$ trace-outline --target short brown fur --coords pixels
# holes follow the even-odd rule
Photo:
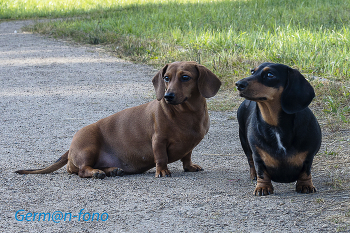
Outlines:
[[[210,70],[194,62],[176,62],[164,66],[154,77],[152,81],[156,91],[157,99],[145,104],[124,110],[83,128],[75,134],[68,152],[61,157],[59,161],[47,168],[35,170],[21,170],[16,172],[20,174],[40,174],[52,172],[67,164],[67,172],[77,174],[83,178],[93,177],[98,178],[109,176],[122,175],[123,171],[127,173],[142,173],[156,166],[155,177],[170,176],[167,164],[179,160],[183,161],[183,170],[193,172],[203,170],[200,166],[192,163],[191,158],[192,150],[203,138],[209,128],[209,118],[205,99],[214,96],[220,88],[221,82]]]

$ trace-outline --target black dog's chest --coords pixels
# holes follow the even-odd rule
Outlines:
[[[269,127],[263,126],[260,122],[260,126],[258,123],[258,127],[248,129],[248,136],[250,144],[268,153],[273,157],[280,159],[287,157],[290,152],[294,151],[290,144],[290,136],[285,134],[285,133],[277,128],[273,127]]]
[[[261,123],[256,127],[248,129],[248,138],[253,154],[255,164],[259,167],[263,166],[265,168],[259,171],[266,170],[270,176],[272,180],[279,182],[290,182],[296,180],[298,175],[302,168],[307,156],[307,152],[301,152],[295,147],[294,142],[293,135],[286,133],[291,131],[284,131],[280,128],[263,125]]]

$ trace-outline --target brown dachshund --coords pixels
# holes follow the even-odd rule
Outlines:
[[[152,81],[156,92],[156,99],[148,103],[121,111],[85,127],[78,131],[74,136],[69,150],[57,161],[47,168],[35,170],[20,170],[15,172],[22,174],[44,174],[52,172],[67,164],[67,171],[78,175],[83,178],[92,177],[102,179],[106,176],[119,176],[125,174],[142,173],[156,166],[155,177],[172,176],[166,165],[181,159],[185,171],[194,172],[204,170],[199,166],[191,162],[191,152],[209,130],[209,118],[205,99],[214,96],[218,91],[221,85],[220,80],[207,68],[194,62],[174,62],[163,67],[154,77]]]
[[[282,64],[264,63],[252,70],[252,75],[237,82],[236,84],[241,96],[247,99],[241,105],[238,110],[239,134],[243,149],[247,157],[250,168],[250,175],[251,179],[257,179],[257,184],[254,193],[257,195],[267,195],[273,193],[273,187],[271,181],[282,182],[286,183],[297,181],[296,186],[296,191],[303,193],[311,193],[316,192],[311,176],[311,167],[314,155],[318,152],[321,144],[321,131],[318,123],[314,115],[308,107],[315,95],[313,88],[301,74],[296,70]]]

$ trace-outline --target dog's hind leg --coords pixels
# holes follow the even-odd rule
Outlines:
[[[253,180],[257,180],[257,173],[255,168],[254,161],[252,155],[252,150],[250,149],[248,141],[244,133],[240,131],[242,130],[240,128],[239,133],[239,135],[242,147],[247,157],[248,162],[250,169],[250,179]]]
[[[91,178],[104,179],[106,177],[106,173],[103,171],[99,169],[95,169],[89,166],[84,166],[80,168],[78,173],[79,177],[84,178]]]
[[[122,169],[115,167],[112,167],[108,168],[101,168],[101,170],[103,170],[107,176],[113,177],[118,176],[122,176],[124,175],[124,171]]]
[[[192,163],[191,158],[192,151],[190,152],[189,152],[186,156],[181,159],[181,160],[183,163],[183,167],[185,172],[192,172],[203,171],[203,168],[198,165]]]
[[[78,168],[70,161],[68,161],[67,166],[67,172],[70,174],[78,174],[79,170],[79,168]]]
[[[74,150],[70,151],[70,159],[68,163],[67,170],[70,173],[74,173],[79,175],[79,177],[84,178],[93,178],[102,179],[106,177],[106,173],[103,170],[94,168],[97,159],[95,158],[98,156],[94,156],[98,153],[95,150],[91,149],[84,149],[86,150],[81,150],[76,153],[77,150]]]

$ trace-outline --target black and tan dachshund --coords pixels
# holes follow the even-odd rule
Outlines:
[[[307,80],[303,77],[299,71],[282,64],[264,63],[251,71],[252,75],[237,82],[236,85],[241,97],[247,98],[238,109],[239,133],[242,147],[247,157],[250,168],[250,175],[251,179],[257,179],[257,183],[254,194],[258,196],[272,194],[274,189],[271,180],[276,182],[287,183],[297,181],[296,186],[296,191],[302,193],[311,193],[316,192],[311,176],[311,168],[314,156],[319,150],[321,143],[321,129],[314,115],[308,107],[315,95],[314,90]]]

